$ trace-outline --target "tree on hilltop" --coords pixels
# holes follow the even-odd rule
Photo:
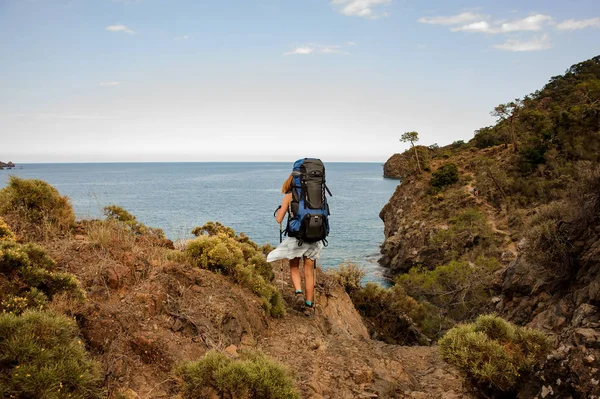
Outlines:
[[[419,141],[418,133],[416,131],[412,131],[410,132],[406,132],[401,136],[400,141],[403,142],[410,142],[412,147],[414,150],[419,173],[422,173],[419,160],[417,151],[414,143]]]
[[[516,139],[515,130],[515,124],[519,118],[523,103],[521,99],[514,99],[516,100],[505,104],[501,104],[495,107],[491,114],[493,116],[499,118],[497,122],[507,121],[509,128],[510,137],[513,144],[513,149],[516,153],[518,151],[518,147]]]

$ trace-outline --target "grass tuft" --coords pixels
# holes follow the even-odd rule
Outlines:
[[[148,227],[137,220],[135,216],[134,216],[123,208],[116,205],[111,205],[104,207],[104,214],[108,220],[114,220],[120,222],[128,228],[133,233],[140,236],[149,236],[158,239],[164,239],[165,235],[162,229]]]

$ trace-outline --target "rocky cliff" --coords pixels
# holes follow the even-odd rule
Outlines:
[[[381,249],[381,263],[389,268],[391,275],[409,276],[398,280],[408,292],[420,295],[419,299],[433,303],[448,316],[453,309],[436,299],[448,293],[436,291],[427,271],[441,270],[435,278],[448,280],[458,278],[457,270],[468,268],[472,282],[484,278],[478,311],[493,311],[515,323],[542,330],[555,339],[555,349],[544,364],[528,382],[522,384],[520,397],[598,397],[600,393],[600,296],[600,160],[597,149],[600,142],[600,91],[588,92],[584,87],[600,84],[600,56],[591,60],[572,66],[564,75],[555,77],[541,90],[529,96],[498,108],[508,112],[495,126],[479,129],[471,143],[444,147],[430,151],[427,168],[420,174],[403,166],[414,157],[410,151],[392,156],[385,166],[386,175],[402,178],[402,182],[380,214],[385,226],[385,241]],[[457,291],[470,290],[474,285],[467,281],[458,286]],[[483,258],[497,265],[486,269],[479,267]],[[581,140],[590,144],[586,147],[576,144]],[[449,176],[448,170],[456,170],[455,175]]]

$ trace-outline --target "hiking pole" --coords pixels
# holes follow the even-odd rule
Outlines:
[[[279,222],[279,224],[280,230],[279,228],[280,236],[280,243],[282,243],[283,232],[282,227],[282,222]],[[273,216],[276,218],[277,217],[277,213],[281,208],[281,204],[274,212]]]
[[[281,292],[283,296],[284,287],[283,272],[283,263],[280,259],[279,264],[280,262],[280,272],[281,288]],[[282,242],[283,233],[282,226],[282,222],[279,222],[280,241],[280,245]],[[276,218],[277,211],[281,208],[281,204],[274,212],[274,217]]]
[[[283,232],[282,227],[282,222],[279,222],[279,224],[280,230],[279,228],[280,236],[280,243],[282,243]]]
[[[313,280],[314,281],[313,298],[314,302],[313,307],[313,316],[316,316],[316,312],[317,302],[316,297],[317,299],[317,260],[316,258],[314,264],[314,268],[313,275],[314,273]]]

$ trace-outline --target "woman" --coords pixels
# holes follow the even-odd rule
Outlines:
[[[308,309],[313,308],[314,296],[314,269],[316,260],[320,257],[320,252],[323,245],[320,241],[313,243],[300,242],[299,240],[293,237],[287,237],[278,245],[276,249],[269,253],[266,261],[271,262],[282,259],[289,259],[291,278],[298,304],[306,306]],[[282,223],[290,208],[292,197],[293,175],[290,174],[287,180],[283,183],[281,191],[284,195],[281,205],[275,213],[275,218],[278,223]],[[299,267],[301,258],[303,259],[306,293],[306,297],[302,298],[301,277]]]

